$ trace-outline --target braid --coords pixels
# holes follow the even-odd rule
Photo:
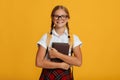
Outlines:
[[[52,20],[51,23],[52,21],[51,26],[50,35],[52,35],[52,31],[54,27],[53,28],[54,24]]]
[[[68,22],[67,21],[66,25],[68,32],[68,38],[70,38],[70,34]]]

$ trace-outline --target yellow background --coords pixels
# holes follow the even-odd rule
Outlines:
[[[120,80],[120,37],[120,0],[0,0],[0,80],[38,80],[41,70],[41,68],[37,68],[35,65],[35,59],[36,55],[37,47],[36,43],[44,33],[49,31],[50,27],[50,15],[52,8],[58,4],[61,4],[65,6],[69,9],[71,17],[69,21],[70,27],[71,32],[77,34],[80,38],[83,43],[82,48],[83,63],[81,67],[74,67],[74,74],[75,80]]]

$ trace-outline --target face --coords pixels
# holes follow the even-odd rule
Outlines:
[[[56,10],[53,16],[53,22],[55,26],[56,27],[61,28],[59,27],[64,27],[68,21],[68,17],[66,12],[62,9],[57,9],[59,10]]]

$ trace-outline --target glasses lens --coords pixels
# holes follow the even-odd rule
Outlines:
[[[62,20],[63,19],[66,19],[68,17],[65,15],[61,15]]]

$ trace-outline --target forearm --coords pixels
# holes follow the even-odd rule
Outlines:
[[[58,52],[59,55],[57,55],[57,58],[61,59],[65,62],[71,65],[78,66],[80,66],[82,61],[81,58],[79,59],[74,56],[70,56],[64,55]]]
[[[46,68],[52,69],[57,68],[61,68],[61,63],[52,62],[48,60],[45,59],[41,61],[38,61],[36,64],[37,67]]]

